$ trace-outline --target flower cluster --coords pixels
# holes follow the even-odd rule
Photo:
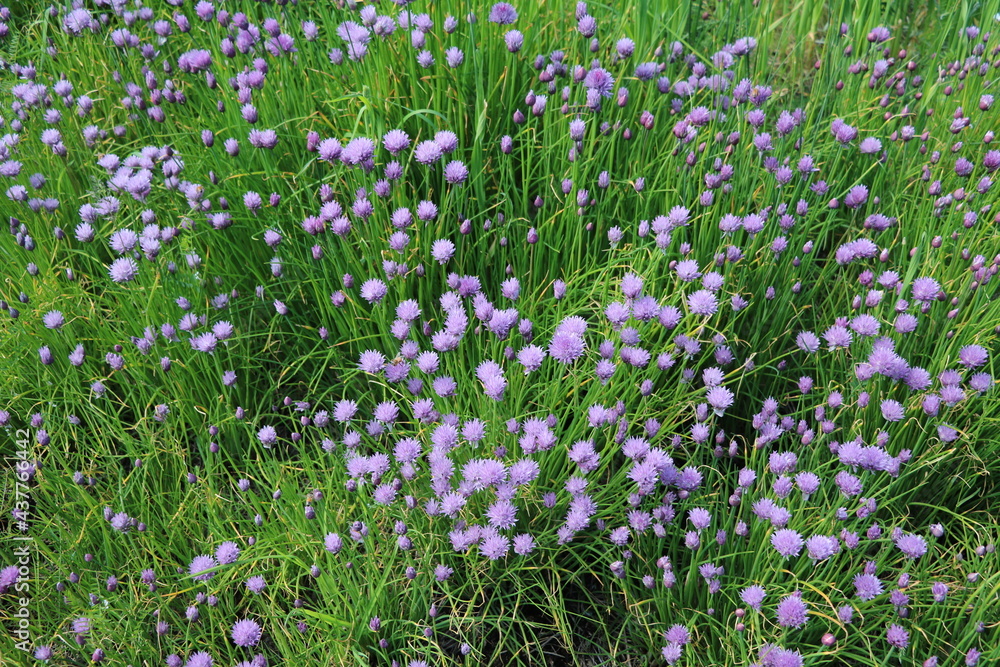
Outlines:
[[[0,567],[0,595],[50,582],[60,596],[44,596],[44,617],[75,619],[32,648],[36,660],[130,660],[131,645],[171,667],[207,667],[228,660],[258,667],[323,647],[325,659],[425,665],[463,657],[500,665],[520,659],[523,637],[609,654],[628,643],[626,659],[800,667],[820,654],[839,661],[891,661],[894,654],[975,665],[991,649],[989,599],[996,563],[993,544],[959,544],[994,531],[992,486],[978,484],[996,470],[997,237],[994,83],[1000,45],[980,10],[931,20],[949,28],[931,41],[864,24],[844,5],[848,23],[828,29],[800,98],[765,63],[783,53],[737,31],[728,18],[694,12],[678,41],[656,42],[636,11],[611,6],[474,3],[458,17],[406,3],[169,3],[75,2],[36,17],[49,43],[28,49],[11,40],[10,84],[0,97],[0,174],[10,225],[0,247],[10,267],[0,293],[12,355],[0,425],[20,440],[16,474],[33,499],[11,505],[12,527],[45,535],[55,561],[48,570]],[[116,637],[110,618],[149,625],[135,637]],[[0,7],[0,40],[8,40],[16,13]],[[755,16],[738,27],[772,28]]]

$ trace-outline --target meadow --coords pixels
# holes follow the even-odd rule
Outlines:
[[[583,2],[145,0],[22,1],[0,11],[0,317],[0,450],[3,460],[0,572],[0,665],[254,666],[277,665],[743,665],[784,667],[1000,664],[1000,407],[996,378],[1000,331],[1000,213],[994,179],[1000,177],[1000,2],[734,0]]]

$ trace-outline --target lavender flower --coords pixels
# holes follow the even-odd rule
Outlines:
[[[443,154],[442,150],[438,143],[432,140],[427,140],[418,144],[414,150],[414,158],[423,165],[430,165],[440,160]]]
[[[509,52],[516,53],[522,48],[524,41],[524,36],[519,30],[511,30],[504,34],[504,41]]]
[[[786,597],[781,600],[777,606],[776,613],[778,624],[784,627],[799,628],[807,623],[807,604],[802,600],[800,592]]]
[[[904,534],[894,540],[896,545],[907,558],[915,560],[927,553],[927,544],[923,537],[913,534]]]
[[[766,595],[766,593],[763,587],[758,585],[753,585],[743,589],[740,594],[741,598],[746,605],[756,610],[760,610],[762,602]]]
[[[892,422],[901,421],[905,415],[905,409],[899,402],[891,399],[887,399],[881,403],[881,410],[883,417],[886,421]]]
[[[985,364],[988,359],[988,351],[983,347],[979,345],[969,345],[959,349],[959,363],[968,368],[976,368]]]
[[[599,67],[595,67],[588,72],[583,80],[583,85],[594,91],[602,97],[611,97],[614,86],[614,78],[605,70]]]
[[[721,386],[714,386],[709,389],[706,395],[706,399],[708,403],[712,408],[716,415],[720,416],[724,414],[725,410],[732,406],[734,402],[734,396],[733,392],[726,388]]]
[[[260,626],[256,621],[249,619],[244,619],[236,622],[233,626],[231,632],[231,637],[235,645],[242,647],[251,647],[257,645],[261,638],[261,630]]]
[[[772,545],[782,556],[786,558],[799,555],[803,544],[803,539],[796,531],[788,529],[782,529],[774,533],[771,538]]]
[[[249,132],[248,139],[252,146],[269,150],[274,148],[278,142],[278,136],[274,129],[259,130],[254,129]]]
[[[460,161],[455,160],[448,163],[445,167],[444,174],[446,182],[453,184],[461,184],[468,178],[469,172],[467,167]]]
[[[395,155],[408,147],[410,143],[410,138],[405,132],[399,129],[393,129],[386,133],[383,139],[383,145],[391,154]]]
[[[388,289],[385,283],[378,279],[371,279],[362,284],[360,291],[361,296],[371,304],[378,303],[386,296]]]
[[[189,573],[195,581],[206,581],[215,576],[215,572],[207,572],[218,565],[214,557],[209,555],[199,555],[193,559],[189,566]]]
[[[258,439],[265,447],[269,447],[277,443],[277,434],[276,430],[273,426],[267,425],[259,430],[257,435]]]
[[[860,573],[855,576],[853,581],[856,590],[856,594],[861,600],[868,601],[872,600],[883,592],[883,586],[880,580],[872,574],[864,573]]]
[[[708,290],[699,290],[689,295],[687,300],[688,306],[691,312],[698,315],[709,316],[715,314],[719,308],[714,294]]]
[[[218,562],[223,565],[235,562],[238,558],[240,551],[235,542],[228,541],[222,543],[216,550],[215,556]],[[246,488],[249,488],[248,483]]]
[[[501,25],[509,25],[514,23],[518,19],[518,14],[515,8],[510,4],[506,2],[501,2],[496,4],[491,8],[488,20],[493,23]]]
[[[136,278],[138,271],[138,267],[135,261],[130,257],[120,257],[111,264],[108,270],[109,275],[112,281],[119,283],[128,282]]]
[[[909,633],[902,627],[896,624],[891,624],[887,630],[886,635],[886,641],[893,647],[904,649],[908,646],[909,640]]]
[[[43,315],[42,320],[45,327],[51,329],[59,329],[64,325],[65,321],[62,313],[56,310],[52,310]]]
[[[938,282],[932,278],[928,277],[921,277],[914,280],[912,287],[912,293],[913,299],[922,302],[929,302],[937,298],[938,293],[940,290],[940,286]]]
[[[266,582],[264,578],[258,574],[247,579],[245,583],[246,588],[252,593],[256,595],[261,594],[266,586]]]

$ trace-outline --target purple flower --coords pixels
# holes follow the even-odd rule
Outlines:
[[[812,331],[803,331],[798,334],[796,338],[796,345],[803,351],[807,353],[814,353],[820,348],[820,340]]]
[[[224,565],[234,563],[238,558],[240,551],[235,542],[228,541],[222,543],[216,550],[215,556],[219,563]]]
[[[385,283],[378,279],[371,279],[362,284],[360,291],[361,296],[371,304],[378,303],[386,296],[388,289]]]
[[[362,59],[367,51],[367,45],[371,38],[371,34],[368,28],[351,21],[346,21],[337,26],[337,33],[343,41],[347,42],[348,55],[351,60],[357,61]]]
[[[760,610],[761,605],[766,595],[766,593],[763,587],[758,585],[753,585],[743,589],[740,594],[741,598],[746,605],[756,610]]]
[[[72,624],[72,628],[74,633],[79,636],[84,636],[88,634],[91,628],[90,623],[90,619],[86,617],[81,617],[74,620]]]
[[[256,595],[261,594],[266,586],[266,582],[264,578],[258,574],[247,579],[245,583],[246,588],[252,593]]]
[[[905,409],[900,402],[890,399],[881,402],[881,410],[883,417],[886,421],[893,422],[901,421],[905,415]]]
[[[206,652],[201,651],[191,654],[185,664],[185,667],[213,667],[213,658]]]
[[[398,406],[393,401],[386,401],[378,404],[375,409],[373,415],[376,420],[388,424],[392,424],[398,418],[399,410]]]
[[[454,243],[447,239],[439,239],[433,242],[431,249],[432,258],[440,264],[445,264],[454,254],[456,249]]]
[[[714,294],[708,290],[698,290],[687,297],[688,306],[691,312],[698,315],[710,316],[716,313],[718,309],[718,304]]]
[[[213,351],[217,343],[216,336],[210,332],[206,332],[190,339],[190,345],[192,349],[203,352],[210,353]]]
[[[802,600],[800,592],[786,597],[781,600],[777,606],[776,613],[778,624],[785,627],[799,628],[807,623],[807,604]]]
[[[320,142],[317,147],[317,152],[320,160],[332,163],[340,157],[342,151],[342,147],[339,141],[333,138],[327,138]]]
[[[960,349],[959,354],[959,363],[968,368],[976,368],[985,364],[988,359],[988,351],[983,347],[979,345],[969,345]]]
[[[868,188],[863,185],[857,185],[851,189],[845,197],[844,203],[849,208],[858,208],[866,202],[868,198]]]
[[[278,142],[278,136],[274,129],[261,130],[253,129],[249,132],[248,139],[252,146],[269,150],[274,148]]]
[[[193,559],[189,566],[189,574],[192,575],[195,581],[206,581],[215,576],[215,572],[206,572],[216,567],[217,563],[214,557],[209,555],[199,555]]]
[[[835,258],[838,264],[847,264],[859,259],[875,257],[878,253],[878,248],[876,244],[869,239],[861,238],[844,244],[835,251]]]
[[[827,330],[823,336],[827,343],[830,350],[840,347],[846,348],[850,346],[853,338],[852,334],[846,327],[839,325],[834,325]]]
[[[94,240],[95,234],[93,227],[89,222],[82,222],[76,226],[74,234],[76,239],[82,242],[90,242]]]
[[[448,183],[455,184],[463,183],[468,177],[469,173],[468,169],[463,162],[456,160],[450,162],[445,166],[444,173],[445,179]]]
[[[790,529],[783,529],[775,532],[771,538],[771,544],[783,557],[798,556],[803,546],[803,539],[799,533]]]
[[[837,538],[820,535],[815,535],[806,540],[806,547],[809,557],[814,560],[824,560],[834,555],[839,552],[840,548]]]
[[[420,164],[429,165],[435,163],[441,159],[443,152],[439,144],[433,140],[426,140],[418,144],[414,150],[414,157]]]
[[[256,621],[249,619],[238,620],[233,626],[231,633],[232,640],[237,646],[244,647],[251,647],[257,645],[261,638],[261,627]]]
[[[458,135],[450,130],[441,130],[434,133],[434,141],[441,149],[441,153],[454,153],[458,148]]]
[[[509,52],[516,53],[522,48],[524,41],[524,36],[519,30],[511,30],[504,34],[504,41]]]
[[[912,534],[904,534],[895,540],[896,545],[905,556],[910,559],[917,559],[924,555],[927,551],[927,545],[924,538],[918,535]]]
[[[366,373],[377,374],[385,368],[386,362],[386,358],[379,352],[371,350],[366,350],[359,356],[359,368]]]
[[[859,151],[863,154],[872,154],[876,153],[882,149],[882,144],[876,137],[867,137],[860,142]]]
[[[494,528],[501,529],[505,529],[513,527],[517,521],[517,508],[513,503],[508,500],[499,500],[491,505],[484,516]]]
[[[423,221],[431,221],[437,216],[438,210],[436,205],[430,201],[423,200],[418,203],[417,210],[417,217]]]
[[[490,532],[482,541],[479,546],[480,552],[491,560],[497,560],[504,557],[507,553],[510,546],[510,542],[508,538],[495,532]]]
[[[514,537],[513,542],[513,548],[515,553],[522,556],[525,556],[531,553],[535,547],[535,540],[530,534],[522,533]]]
[[[582,336],[572,332],[566,331],[557,331],[550,343],[548,351],[550,356],[561,363],[568,364],[572,363],[582,355],[586,347],[586,344]]]
[[[464,57],[462,50],[457,47],[450,47],[445,52],[446,62],[449,67],[456,68],[462,64]]]
[[[855,586],[857,597],[864,601],[870,601],[882,593],[884,589],[880,580],[874,574],[860,573],[855,575],[853,582]]]
[[[180,70],[191,73],[197,73],[203,71],[212,65],[212,60],[211,53],[207,50],[203,49],[196,49],[184,53],[178,58],[177,65]]]
[[[663,647],[661,654],[668,665],[674,665],[682,657],[683,648],[681,645],[674,643],[669,643]]]
[[[905,649],[908,645],[909,641],[909,634],[903,627],[896,624],[891,624],[887,630],[886,635],[886,639],[890,646],[901,649]]]
[[[63,21],[64,30],[67,34],[75,36],[80,35],[85,29],[90,29],[92,25],[96,25],[90,12],[83,8],[77,8],[67,13]]]
[[[590,70],[583,79],[584,86],[597,92],[600,96],[607,97],[611,97],[614,86],[614,78],[605,70],[596,66]]]
[[[383,145],[390,153],[394,155],[407,148],[410,144],[410,138],[403,130],[397,129],[393,129],[386,133],[383,138]]]
[[[490,22],[502,25],[509,25],[514,23],[518,19],[518,14],[515,8],[510,4],[506,2],[501,2],[494,5],[491,9],[488,20]]]
[[[19,576],[19,567],[16,565],[11,565],[0,570],[0,594],[4,593],[11,586],[15,584]]]
[[[992,386],[993,382],[992,377],[987,373],[976,373],[970,377],[969,382],[970,389],[981,393],[987,391]]]
[[[922,302],[930,302],[937,298],[938,293],[940,290],[940,284],[932,278],[928,277],[921,277],[914,280],[912,287],[912,293],[913,299]]]
[[[850,328],[861,336],[870,337],[877,335],[880,328],[880,323],[876,318],[869,314],[864,314],[854,317],[849,324]]]
[[[712,408],[716,415],[722,416],[726,409],[732,406],[734,401],[734,396],[733,392],[726,388],[721,386],[714,386],[709,389],[706,395],[706,400]]]
[[[868,41],[874,43],[881,43],[889,40],[891,36],[891,33],[889,29],[883,26],[879,26],[870,31],[867,37]]]
[[[857,129],[850,126],[845,123],[840,119],[835,119],[831,125],[831,131],[837,141],[845,145],[857,137]]]
[[[536,345],[529,345],[518,352],[517,357],[517,361],[523,366],[525,375],[538,369],[541,365],[546,355],[545,350]]]
[[[325,536],[324,542],[324,546],[327,551],[333,554],[339,553],[343,546],[343,541],[337,533],[330,533]]]
[[[366,137],[359,137],[350,141],[341,151],[339,158],[345,165],[352,166],[363,165],[374,157],[375,143],[370,139]]]
[[[43,317],[42,320],[45,327],[51,329],[59,329],[64,325],[65,321],[62,312],[55,310],[47,312]]]
[[[117,283],[122,283],[134,280],[138,272],[138,267],[134,259],[130,257],[120,257],[111,264],[108,270],[111,280]]]
[[[273,445],[277,442],[277,432],[273,426],[267,425],[260,429],[257,435],[258,439],[265,447],[269,447]]]

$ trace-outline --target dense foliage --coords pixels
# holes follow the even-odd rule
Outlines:
[[[715,2],[530,3],[74,0],[71,5],[22,2],[0,10],[0,211],[10,227],[0,238],[0,434],[5,461],[0,582],[1,662],[184,666],[292,664],[419,665],[469,664],[970,665],[998,662],[997,484],[1000,420],[995,382],[998,333],[1000,115],[1000,5],[982,4]]]

